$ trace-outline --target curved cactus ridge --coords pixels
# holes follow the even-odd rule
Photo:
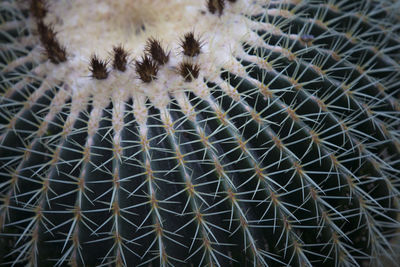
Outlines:
[[[400,177],[400,2],[393,0],[226,0],[116,1],[42,0],[22,1],[2,0],[0,7],[0,262],[6,265],[51,266],[345,266],[383,265],[382,256],[392,261],[397,248]]]

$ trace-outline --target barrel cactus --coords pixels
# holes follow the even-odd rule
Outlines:
[[[394,261],[399,224],[400,152],[400,2],[395,0],[128,0],[113,1],[43,0],[21,1],[3,0],[0,5],[0,262],[5,265],[54,266],[348,266],[383,265],[382,257]]]

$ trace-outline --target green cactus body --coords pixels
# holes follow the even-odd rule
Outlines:
[[[397,247],[400,176],[400,1],[300,0],[269,1],[265,0],[85,1],[21,1],[3,0],[0,4],[0,262],[6,265],[54,266],[340,266],[383,265],[382,256],[393,260]]]

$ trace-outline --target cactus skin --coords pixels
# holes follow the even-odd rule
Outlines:
[[[135,73],[145,59],[135,55],[136,64],[123,65],[127,56],[119,48],[121,70],[105,70],[96,77],[88,71],[100,65],[92,62],[85,73],[76,75],[90,90],[75,90],[62,71],[72,61],[68,43],[53,44],[60,56],[45,55],[30,10],[16,1],[1,1],[0,6],[0,80],[0,262],[7,265],[52,266],[96,266],[100,265],[135,266],[336,266],[382,265],[381,256],[392,257],[398,246],[391,241],[398,235],[400,173],[400,25],[398,1],[337,0],[237,1],[204,1],[205,18],[218,20],[222,24],[237,12],[248,29],[247,35],[232,53],[231,64],[215,65],[216,75],[205,67],[206,62],[212,62],[209,34],[201,37],[201,53],[193,57],[171,51],[169,60],[161,53],[166,66],[173,66],[175,58],[186,59],[173,73],[161,66],[143,81],[138,74],[131,81],[124,78],[126,73]],[[169,86],[162,91],[153,91],[167,72],[167,79],[180,79],[179,91]],[[147,94],[130,90],[116,90],[108,85],[120,82],[146,88]],[[224,6],[213,15],[205,6]],[[155,93],[163,94],[160,98],[169,100],[160,104]],[[47,14],[39,12],[33,15],[41,19]],[[52,77],[54,68],[62,76]]]

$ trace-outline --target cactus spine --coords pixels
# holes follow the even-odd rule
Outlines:
[[[399,224],[400,152],[400,2],[389,0],[275,0],[87,1],[3,0],[0,6],[0,262],[7,265],[52,266],[339,266],[383,265],[382,256],[394,261]]]

